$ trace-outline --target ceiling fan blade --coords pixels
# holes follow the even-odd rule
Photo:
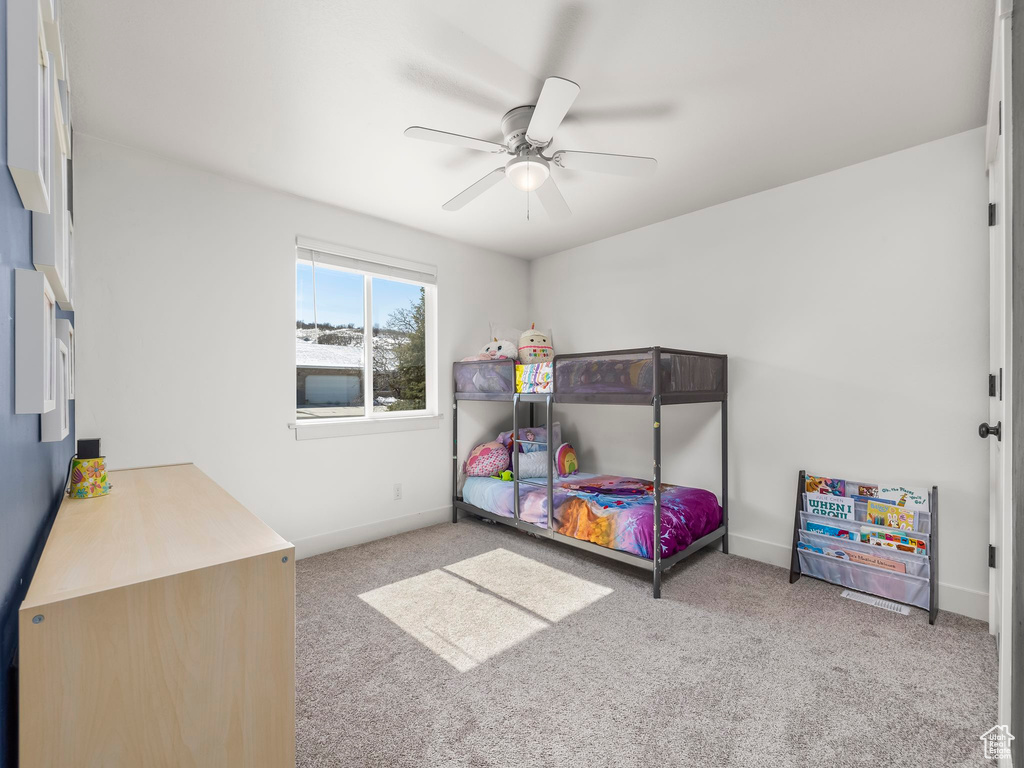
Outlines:
[[[555,77],[549,77],[545,81],[526,133],[527,141],[536,146],[545,146],[549,143],[580,91],[578,84],[566,79]]]
[[[500,167],[492,171],[444,204],[442,208],[448,211],[455,211],[460,209],[500,181],[505,176],[505,167]]]
[[[560,167],[570,170],[588,171],[629,176],[643,176],[653,174],[657,166],[657,162],[654,158],[613,154],[561,150],[554,153],[552,157],[553,162]]]
[[[564,219],[571,215],[571,211],[556,184],[553,177],[549,177],[546,182],[539,187],[535,192],[543,207],[552,219]]]
[[[404,135],[410,138],[432,141],[487,152],[499,153],[507,151],[505,145],[489,141],[443,131],[416,126],[411,126],[404,131]]]

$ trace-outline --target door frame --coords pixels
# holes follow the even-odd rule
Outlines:
[[[1012,759],[1019,766],[1024,766],[1024,646],[1024,546],[1024,406],[1013,409],[1011,435],[1011,518],[1014,522],[1011,541],[1004,542],[1012,551],[1013,561],[1017,566],[1011,578],[1009,603],[1012,633],[1010,670],[1000,670],[1000,678],[1005,674],[1010,678],[1010,701],[1009,724],[1011,733],[1017,737],[1011,744]],[[1019,85],[1008,89],[1015,97],[1006,113],[1011,116],[1010,130],[1006,131],[1011,157],[1009,165],[1011,201],[1006,207],[1011,230],[1010,265],[1012,303],[1010,308],[1011,318],[1022,318],[1021,322],[1011,325],[1009,330],[1011,365],[1008,377],[1014,392],[1024,393],[1024,99],[1021,95],[1021,87],[1024,83],[1024,56],[1017,55],[1010,62],[1011,82]],[[1024,51],[1024,15],[1021,11],[1022,3],[1009,0],[1006,4],[1011,17],[1010,50]]]
[[[1020,464],[1021,452],[1014,449],[1017,431],[1013,422],[1022,416],[1013,406],[1016,387],[1014,303],[1020,300],[1013,290],[1017,260],[1014,256],[1015,201],[1013,163],[1019,162],[1014,151],[1013,131],[1019,130],[1014,111],[1020,108],[1013,98],[1013,78],[1012,41],[1013,0],[997,0],[994,24],[985,163],[990,175],[990,201],[996,204],[994,220],[990,208],[988,224],[997,226],[990,237],[990,256],[999,253],[1001,259],[990,258],[990,269],[999,268],[1000,274],[990,274],[993,304],[991,314],[993,332],[1002,324],[1001,337],[992,339],[991,348],[1002,367],[991,371],[998,379],[992,416],[997,416],[1002,423],[1001,442],[991,445],[992,492],[997,495],[991,500],[990,542],[995,548],[994,571],[990,580],[990,630],[998,635],[998,724],[1013,725],[1022,708],[1013,701],[1015,650],[1022,641],[1014,619],[1014,601],[1020,597],[1019,580],[1014,573],[1019,556],[1015,536],[1015,502],[1022,495],[1015,492],[1015,467]],[[1019,729],[1015,735],[1024,737]]]

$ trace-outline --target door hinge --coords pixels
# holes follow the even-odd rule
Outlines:
[[[988,226],[994,226],[996,223],[996,203],[989,203],[988,208]]]
[[[1002,127],[1003,123],[1002,116],[1002,101],[998,101],[998,135],[1002,136]]]
[[[989,374],[989,380],[988,393],[990,397],[995,397],[997,394],[997,385],[996,378],[995,374]]]
[[[993,545],[989,545],[988,556],[988,565],[991,569],[996,567],[996,549]]]

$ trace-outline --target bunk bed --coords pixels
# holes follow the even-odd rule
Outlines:
[[[460,511],[652,572],[654,598],[660,598],[662,574],[694,552],[721,540],[722,551],[728,553],[727,355],[655,347],[636,349],[557,355],[553,358],[552,388],[548,393],[517,393],[514,360],[456,362],[453,367],[453,523],[457,523]],[[519,478],[520,445],[532,441],[521,440],[521,405],[529,404],[529,426],[535,426],[535,407],[544,406],[544,426],[555,426],[553,410],[556,403],[642,405],[652,408],[653,472],[652,481],[580,474],[557,478],[550,457],[557,444],[549,446],[546,478]],[[721,406],[721,504],[711,492],[663,484],[661,461],[661,408],[667,405],[720,402]],[[458,417],[460,401],[496,401],[512,403],[513,481],[496,481],[487,489],[474,488],[473,503],[459,494]],[[591,530],[582,530],[572,512],[574,499],[597,499],[621,506],[624,519],[609,517],[611,528],[630,529],[628,545],[614,531],[595,536]],[[621,511],[612,505],[612,515]]]

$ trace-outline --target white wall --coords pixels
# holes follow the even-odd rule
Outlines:
[[[76,133],[77,428],[79,436],[100,436],[111,469],[192,461],[283,536],[296,543],[300,556],[386,535],[414,526],[450,519],[450,362],[479,349],[486,340],[491,320],[519,326],[525,318],[528,263],[390,223],[207,173]],[[299,235],[437,265],[441,424],[438,429],[296,442],[288,424],[295,420],[295,237]],[[466,436],[496,432],[490,425],[473,424],[467,413],[459,430]],[[481,417],[497,424],[503,414],[482,410]],[[403,500],[391,500],[395,482],[403,484]]]
[[[844,477],[940,486],[940,607],[987,618],[988,445],[977,436],[977,425],[987,418],[988,296],[984,128],[958,135],[533,261],[531,273],[531,319],[553,329],[556,352],[658,345],[727,353],[730,357],[730,523],[732,552],[788,567],[797,470],[802,469]],[[583,468],[650,475],[649,414],[645,409],[558,409],[578,441]],[[719,489],[719,429],[717,406],[666,408],[665,481]]]

